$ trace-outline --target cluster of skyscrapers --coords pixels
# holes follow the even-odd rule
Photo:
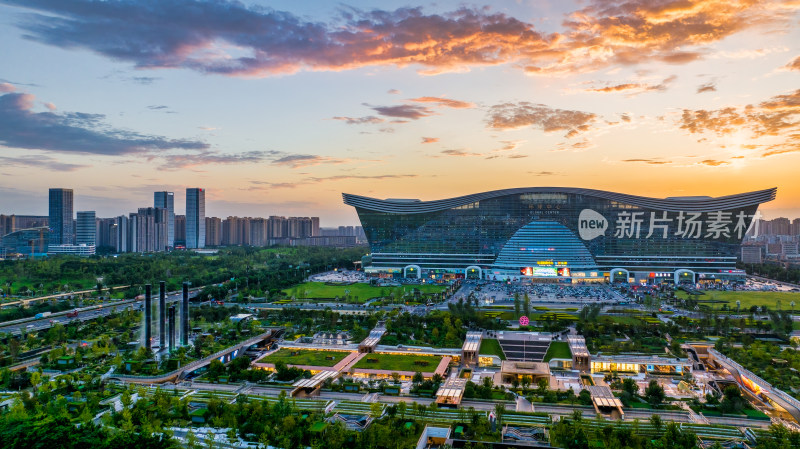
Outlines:
[[[751,227],[748,239],[742,244],[741,255],[742,262],[756,264],[762,263],[768,260],[773,262],[796,263],[800,262],[800,218],[790,219],[782,217],[769,220],[758,220],[755,225]]]
[[[111,222],[99,224],[98,235],[108,235],[111,240],[99,242],[100,246],[113,246],[117,252],[155,252],[166,251],[176,247],[176,229],[175,196],[174,192],[160,191],[154,193],[153,207],[139,208],[137,212],[119,216]],[[187,213],[184,217],[183,244],[186,248],[197,249],[205,247],[205,190],[201,188],[186,188],[186,209]]]
[[[45,216],[0,215],[0,257],[12,255],[27,257],[54,254],[93,255],[100,246],[118,252],[158,252],[184,248],[191,249],[222,246],[261,246],[282,245],[351,247],[364,237],[361,227],[320,228],[319,217],[293,217],[271,216],[267,218],[230,216],[224,219],[205,216],[205,188],[186,188],[186,214],[175,215],[175,193],[166,191],[154,192],[153,206],[138,208],[136,212],[111,218],[97,218],[95,211],[74,211],[74,193],[72,189],[52,188],[49,192],[49,215]]]

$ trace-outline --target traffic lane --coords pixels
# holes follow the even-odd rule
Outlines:
[[[127,303],[115,305],[87,311],[81,311],[77,318],[71,318],[67,319],[62,316],[55,318],[46,317],[30,321],[25,323],[6,326],[0,326],[0,332],[16,334],[23,332],[36,332],[48,329],[56,324],[66,324],[70,322],[79,321],[83,322],[92,320],[102,316],[106,316],[131,306],[138,310],[142,307],[136,308],[143,301],[132,301]],[[175,296],[166,298],[166,303],[170,304],[180,301],[181,297],[179,294]],[[51,323],[50,320],[58,320],[58,323]],[[157,299],[152,302],[157,303]]]
[[[8,323],[8,325],[22,323],[30,323],[39,320],[44,320],[62,317],[71,312],[77,310],[80,312],[85,312],[105,307],[117,307],[142,304],[145,299],[128,299],[126,300],[111,300],[105,301],[101,304],[97,305],[85,306],[77,307],[72,310],[67,310],[59,312],[54,312],[46,317],[40,318],[31,317],[15,320],[11,320],[4,322],[0,322],[0,326],[4,323]],[[167,302],[174,302],[182,298],[182,294],[179,292],[174,292],[167,295],[166,298]],[[190,292],[190,299],[195,298],[196,296],[196,292]],[[154,295],[153,300],[154,303],[158,301],[158,297]]]

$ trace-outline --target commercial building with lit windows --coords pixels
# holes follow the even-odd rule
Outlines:
[[[741,279],[744,273],[735,267],[742,243],[760,204],[775,199],[776,188],[720,197],[689,197],[651,198],[589,189],[554,187],[536,187],[500,190],[435,201],[422,201],[414,199],[378,199],[343,193],[344,204],[355,207],[372,251],[364,261],[365,271],[376,276],[430,279],[450,279],[527,280],[580,283],[587,282],[620,281],[642,283],[724,281]]]

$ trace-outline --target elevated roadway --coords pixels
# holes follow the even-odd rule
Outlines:
[[[277,329],[271,329],[261,334],[241,342],[210,355],[202,359],[194,361],[173,371],[164,374],[153,376],[145,376],[118,374],[111,374],[108,379],[129,383],[142,384],[160,384],[172,381],[177,381],[187,374],[193,372],[210,364],[212,360],[219,359],[226,362],[237,356],[239,352],[243,351],[248,347],[275,336],[279,333]]]

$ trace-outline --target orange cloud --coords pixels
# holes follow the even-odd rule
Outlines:
[[[458,150],[450,149],[449,150],[445,150],[441,151],[441,154],[448,156],[467,157],[480,156],[484,156],[484,154],[472,152],[467,152],[462,150]]]
[[[434,143],[439,142],[440,139],[439,138],[431,137],[422,137],[422,144]]]
[[[710,82],[700,85],[697,89],[697,93],[712,92],[716,91],[716,86],[714,82]]]
[[[790,70],[795,70],[800,71],[800,56],[796,57],[793,61],[786,65],[786,68]]]
[[[793,12],[800,8],[797,3],[782,3],[770,1],[732,0],[669,0],[657,2],[650,0],[630,0],[626,1],[594,0],[587,7],[572,13],[564,24],[566,29],[548,52],[532,55],[530,63],[525,64],[525,70],[532,74],[559,72],[592,71],[611,65],[633,65],[651,61],[659,61],[675,64],[684,64],[703,57],[708,51],[706,47],[731,35],[756,26],[779,25],[791,26]]]
[[[700,162],[700,164],[711,166],[715,166],[728,165],[729,163],[730,162],[717,160],[708,159]]]
[[[583,132],[590,130],[592,124],[599,117],[595,114],[580,111],[551,108],[544,105],[525,102],[505,103],[492,106],[487,120],[489,128],[501,130],[506,130],[527,127],[532,127],[541,129],[545,132],[567,131],[565,137],[573,137]]]
[[[461,109],[474,108],[476,104],[468,102],[440,97],[433,97],[427,96],[425,97],[420,97],[408,100],[413,102],[428,103],[433,103],[439,106]]]
[[[670,164],[673,162],[669,161],[650,159],[624,159],[626,160],[622,160],[622,162],[635,163],[643,163],[653,165],[661,165]]]
[[[632,96],[645,92],[662,92],[666,91],[670,83],[671,83],[678,77],[674,76],[670,76],[658,84],[634,83],[626,83],[608,86],[600,88],[594,88],[586,89],[587,92],[606,93],[625,92]]]
[[[343,164],[351,161],[344,159],[334,158],[316,155],[294,154],[290,154],[271,161],[273,165],[286,166],[293,169],[324,164]]]
[[[779,138],[780,142],[770,145],[762,156],[768,156],[800,151],[800,89],[787,94],[777,95],[756,105],[748,105],[744,107],[731,107],[715,110],[684,110],[679,122],[682,129],[686,129],[691,133],[700,133],[711,132],[721,136],[729,135],[743,130],[748,131],[755,137],[772,136]]]
[[[593,70],[612,64],[632,65],[655,60],[681,65],[702,57],[708,52],[706,47],[731,35],[756,26],[792,25],[792,13],[800,7],[796,2],[741,0],[631,0],[625,1],[595,0],[583,9],[570,13],[561,30],[551,33],[538,32],[533,25],[502,13],[491,13],[488,8],[461,8],[444,14],[425,14],[421,8],[364,11],[352,8],[329,23],[310,22],[292,13],[228,2],[194,3],[192,8],[176,8],[168,2],[141,4],[134,2],[97,2],[90,10],[71,2],[8,0],[10,4],[43,12],[18,25],[30,38],[46,44],[68,48],[85,48],[113,59],[130,62],[138,68],[183,68],[210,74],[261,77],[304,70],[350,70],[368,66],[423,66],[428,74],[485,65],[514,64],[531,73],[544,73]],[[115,39],[108,39],[108,29],[115,29]]]

